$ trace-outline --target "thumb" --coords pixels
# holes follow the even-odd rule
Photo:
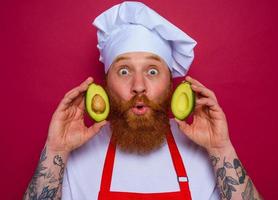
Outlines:
[[[179,128],[185,135],[189,136],[191,133],[191,128],[189,124],[187,122],[179,120],[180,119],[175,118],[175,120],[177,123]]]
[[[97,134],[104,125],[108,123],[107,122],[106,120],[102,120],[104,121],[94,123],[93,125],[88,128],[87,139],[91,138],[92,137]]]

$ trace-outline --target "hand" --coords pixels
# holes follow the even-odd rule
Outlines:
[[[198,81],[188,76],[187,75],[186,81],[190,82],[192,89],[196,95],[195,109],[193,113],[193,120],[192,124],[189,124],[184,121],[176,120],[178,124],[181,131],[186,135],[193,141],[199,145],[203,147],[209,151],[213,149],[222,149],[227,146],[231,145],[229,137],[227,121],[224,113],[217,101],[215,94]]]
[[[81,85],[74,88],[65,94],[64,98],[62,99],[52,117],[49,128],[47,141],[46,143],[47,147],[53,151],[66,152],[68,153],[73,150],[79,147],[86,142],[98,132],[107,122],[103,121],[95,124],[88,128],[84,125],[84,118],[85,104],[84,95],[89,85],[93,82],[93,78],[89,76]]]

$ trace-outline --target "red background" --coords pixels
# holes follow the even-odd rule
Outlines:
[[[44,1],[31,0],[27,1],[11,0],[1,1],[0,11],[1,81],[1,125],[0,129],[1,133],[1,182],[1,199],[20,199],[26,188],[36,167],[39,156],[47,136],[47,131],[50,119],[58,103],[67,91],[78,84],[91,74],[97,83],[102,83],[104,73],[102,64],[98,62],[98,51],[96,47],[96,29],[90,25],[92,20],[103,11],[119,1],[90,0],[75,1],[71,0],[61,1],[52,0]],[[215,92],[228,118],[231,139],[243,164],[258,189],[266,199],[273,199],[278,196],[277,183],[277,129],[277,80],[277,5],[275,1],[257,0],[235,0],[231,1],[223,0],[208,1],[204,0],[180,0],[154,1],[148,0],[144,2],[193,37],[198,43],[195,49],[195,60],[189,73]]]

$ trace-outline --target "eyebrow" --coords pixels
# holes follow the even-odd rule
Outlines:
[[[162,60],[159,56],[154,55],[148,56],[145,58],[155,60],[161,62],[162,62]]]
[[[119,56],[121,57],[116,58],[113,63],[114,64],[120,61],[125,60],[129,60],[132,58],[124,56]],[[146,59],[150,59],[155,60],[159,62],[162,62],[162,60],[159,56],[153,55],[149,56],[147,56]]]
[[[121,57],[116,58],[113,63],[114,64],[122,60],[130,60],[131,58],[123,56],[119,56]]]

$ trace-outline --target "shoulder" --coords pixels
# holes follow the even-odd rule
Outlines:
[[[93,199],[97,199],[97,192],[99,189],[99,185],[101,180],[101,176],[106,153],[110,139],[111,135],[109,124],[108,122],[99,132],[99,133],[92,138],[86,143],[82,146],[71,153],[68,160],[64,177],[63,186],[63,196],[68,197],[72,197],[68,199],[87,199],[88,196]]]
[[[190,188],[192,191],[193,199],[205,199],[212,194],[216,186],[216,182],[214,173],[213,168],[208,155],[205,149],[191,141],[187,136],[180,131],[176,122],[174,119],[170,119],[171,130],[178,148],[185,166],[187,173],[189,181]]]
[[[174,119],[170,119],[171,130],[178,148],[181,154],[182,154],[182,158],[186,161],[186,160],[190,161],[191,165],[193,163],[198,163],[199,165],[211,170],[213,169],[211,164],[209,158],[208,154],[205,149],[200,146],[196,144],[191,140],[184,134],[181,132],[175,120]]]
[[[109,123],[107,123],[98,133],[83,145],[77,149],[71,152],[71,153],[68,160],[67,167],[70,170],[83,170],[84,166],[97,166],[101,163],[99,162],[104,162],[104,160],[108,146],[110,140],[111,134]]]

